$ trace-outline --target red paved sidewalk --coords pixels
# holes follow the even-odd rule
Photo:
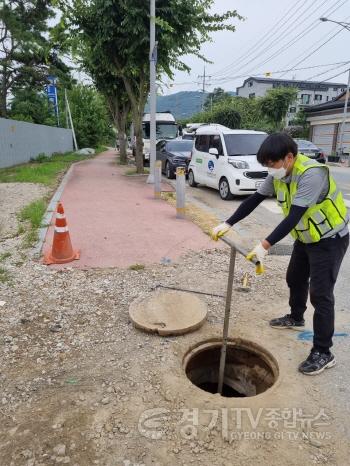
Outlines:
[[[122,175],[125,169],[115,164],[115,152],[109,151],[94,158],[74,166],[72,174],[65,187],[61,199],[65,209],[73,247],[81,250],[81,259],[65,265],[66,266],[82,268],[97,267],[126,267],[136,263],[143,264],[160,263],[166,258],[173,260],[190,250],[200,250],[217,246],[198,227],[188,220],[175,219],[175,208],[164,201],[153,199],[153,185],[146,184],[146,176],[129,177]],[[51,248],[54,226],[50,225],[43,248],[44,253]],[[170,185],[164,184],[163,190],[172,191]]]

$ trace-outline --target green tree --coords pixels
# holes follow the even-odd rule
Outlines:
[[[75,0],[73,7],[66,16],[71,31],[82,41],[87,42],[94,53],[97,60],[104,64],[112,64],[116,75],[122,79],[130,101],[136,139],[136,164],[138,173],[143,171],[142,142],[142,117],[149,90],[149,3],[142,0]],[[224,29],[234,31],[234,25],[226,23],[233,18],[240,18],[236,11],[228,11],[222,15],[209,12],[215,0],[158,0],[156,4],[156,13],[158,52],[158,75],[164,73],[172,78],[174,69],[189,71],[189,67],[179,58],[184,55],[193,54],[202,58],[200,51],[202,44],[212,40],[210,33]]]
[[[15,120],[25,121],[40,124],[52,126],[56,126],[56,118],[54,112],[54,108],[51,102],[48,101],[47,95],[31,89],[23,88],[25,89],[17,89],[14,93],[14,97],[11,103],[10,108],[9,117]]]
[[[7,103],[9,94],[25,87],[41,90],[47,81],[47,76],[52,74],[64,80],[69,74],[69,69],[58,57],[57,52],[50,41],[50,29],[47,21],[55,16],[53,1],[45,0],[7,0],[1,2],[0,17],[0,117],[7,117]]]
[[[223,125],[232,129],[237,129],[241,127],[241,117],[240,115],[235,109],[231,108],[216,108],[212,113],[212,121],[219,124]]]
[[[206,99],[204,105],[204,109],[207,110],[211,110],[216,104],[221,103],[225,101],[230,98],[230,94],[226,93],[223,88],[217,87],[219,88],[214,88],[213,92],[209,93],[209,94]]]
[[[131,122],[129,118],[131,107],[130,102],[126,92],[123,80],[119,77],[115,75],[114,69],[108,64],[101,62],[96,55],[93,48],[91,48],[89,43],[81,42],[77,44],[80,49],[79,54],[82,58],[81,63],[84,69],[92,78],[96,87],[104,96],[113,122],[118,134],[120,161],[121,164],[127,164],[127,139],[126,134],[127,130],[126,125]]]
[[[283,121],[287,113],[289,107],[296,99],[298,90],[295,88],[287,88],[279,87],[281,88],[272,89],[267,92],[267,95],[260,99],[260,110],[263,117],[275,127],[275,130],[281,130],[284,125]]]
[[[91,86],[87,86],[79,84],[67,92],[69,102],[71,110],[74,127],[79,147],[95,147],[100,144],[104,144],[110,141],[113,136],[106,103],[104,97]]]

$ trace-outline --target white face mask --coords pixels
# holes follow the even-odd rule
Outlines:
[[[284,162],[282,166],[283,167],[278,168],[268,167],[268,173],[274,178],[279,180],[283,178],[287,175],[287,168],[284,167]]]

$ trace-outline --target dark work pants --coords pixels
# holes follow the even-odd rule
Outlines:
[[[349,244],[349,234],[343,237],[327,238],[322,240],[317,243],[305,244],[297,240],[295,243],[287,272],[287,283],[290,290],[290,298],[289,302],[292,317],[298,321],[302,320],[305,311],[309,290],[310,292],[310,300],[314,308],[313,324],[314,334],[313,347],[322,352],[327,352],[332,345],[332,339],[334,332],[334,288],[341,264]]]

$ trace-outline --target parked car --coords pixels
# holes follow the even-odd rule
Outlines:
[[[190,186],[195,187],[199,183],[217,189],[222,199],[229,200],[235,195],[245,195],[254,193],[268,175],[267,170],[258,163],[256,156],[261,144],[268,135],[264,132],[245,130],[233,130],[220,125],[206,125],[197,129],[191,160],[188,169],[188,180]]]
[[[183,140],[192,140],[192,142],[195,138],[195,132],[190,133],[188,132],[183,132],[182,137]]]
[[[298,146],[298,152],[303,154],[314,160],[318,161],[320,163],[325,163],[326,159],[325,155],[322,150],[315,145],[315,144],[310,141],[301,139],[294,139]]]
[[[156,154],[157,160],[162,160],[162,172],[166,174],[167,178],[171,179],[175,178],[176,170],[177,167],[184,167],[187,174],[187,169],[190,159],[191,155],[191,151],[193,147],[193,140],[180,140],[166,141],[164,140],[157,143],[156,150]]]

